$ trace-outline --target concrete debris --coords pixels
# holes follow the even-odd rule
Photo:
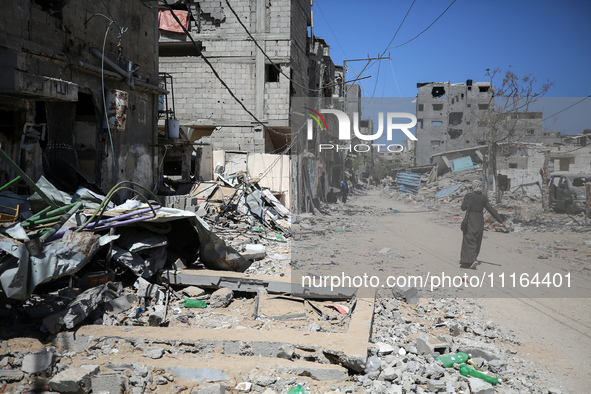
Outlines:
[[[89,365],[82,365],[78,367],[71,367],[57,374],[49,381],[48,385],[53,390],[62,393],[88,393],[92,390],[91,381],[91,376],[98,374],[100,367],[97,365],[87,364]]]
[[[24,356],[21,368],[23,372],[30,374],[46,373],[46,372],[50,371],[53,365],[54,355],[54,349],[48,349],[43,351],[38,352],[30,353]]]
[[[78,296],[64,309],[43,319],[43,325],[48,332],[54,334],[65,329],[72,329],[87,318],[97,309],[110,301],[118,298],[122,291],[121,285],[118,286],[110,282],[103,285],[89,289]]]
[[[195,369],[191,368],[184,368],[176,366],[172,366],[169,370],[173,373],[180,378],[194,381],[199,382],[212,382],[225,381],[230,379],[230,376],[226,375],[222,370],[210,368],[199,368]]]
[[[213,293],[210,298],[209,302],[209,306],[216,308],[225,308],[229,306],[232,301],[233,297],[233,291],[227,288],[220,288]]]

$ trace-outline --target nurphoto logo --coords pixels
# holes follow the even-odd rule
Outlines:
[[[384,130],[384,113],[379,111],[378,129],[376,133],[370,134],[362,134],[359,127],[359,116],[358,112],[353,112],[353,128],[351,128],[351,122],[348,115],[342,111],[334,109],[320,109],[320,112],[314,110],[305,106],[307,113],[310,117],[307,121],[307,140],[314,140],[314,121],[317,124],[320,130],[328,132],[328,126],[325,118],[321,114],[330,114],[335,115],[338,123],[338,139],[342,141],[352,141],[351,130],[353,130],[355,137],[362,141],[374,141],[383,136]],[[418,139],[408,130],[417,124],[417,119],[415,115],[409,113],[399,112],[386,112],[386,138],[388,142],[392,141],[393,131],[398,130],[402,131],[410,140],[416,141]],[[370,151],[374,147],[379,153],[383,147],[389,152],[402,152],[405,148],[399,144],[370,144],[341,145],[330,143],[319,144],[319,151],[327,150],[365,152]],[[404,123],[395,123],[395,119],[410,119],[410,122]]]

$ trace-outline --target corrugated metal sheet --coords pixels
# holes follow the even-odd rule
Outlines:
[[[404,172],[399,172],[397,175],[396,181],[398,185],[400,192],[407,193],[418,194],[418,190],[420,185],[421,174],[406,173]]]
[[[461,187],[463,185],[460,183],[458,184],[457,184],[441,190],[436,194],[436,197],[441,197],[446,196],[451,194]]]

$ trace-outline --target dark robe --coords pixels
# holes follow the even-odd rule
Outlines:
[[[468,221],[468,229],[463,235],[460,262],[462,264],[471,264],[476,261],[480,250],[483,236],[484,226],[484,219],[483,210],[486,208],[489,213],[500,223],[504,221],[498,213],[490,204],[485,194],[472,192],[467,194],[462,202],[461,209],[466,212],[469,205]]]

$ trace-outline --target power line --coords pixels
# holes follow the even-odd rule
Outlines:
[[[410,12],[414,5],[416,1],[417,0],[413,0],[413,1],[406,14],[400,24],[394,35],[386,47],[386,48],[383,52],[379,57],[383,56],[390,46],[396,37],[401,28]]]
[[[285,137],[297,133],[282,133],[275,130],[271,128],[266,125],[255,116],[235,94],[232,90],[222,78],[206,56],[202,52],[198,45],[195,42],[193,38],[183,24],[176,15],[173,10],[169,5],[165,3],[164,6],[170,10],[173,17],[178,24],[182,29],[187,37],[191,40],[191,42],[196,49],[199,55],[204,61],[211,70],[216,78],[217,78],[234,100],[242,107],[244,111],[252,117],[255,121],[257,123],[266,129],[271,131],[276,134],[281,135]]]
[[[457,0],[453,0],[449,6],[426,28],[414,37],[411,39],[407,41],[402,44],[392,47],[389,47],[385,50],[391,49],[395,49],[403,46],[409,43],[414,40],[420,36],[425,32],[439,20],[451,7]]]
[[[296,85],[300,87],[309,91],[318,92],[323,90],[321,89],[313,89],[305,86],[295,81],[285,74],[281,69],[282,68],[273,62],[273,61],[267,54],[252,35],[230,4],[229,0],[225,0],[228,7],[232,13],[236,18],[247,34],[253,41],[256,46],[276,69],[280,73],[286,77],[290,81]]]
[[[590,94],[577,102],[559,111],[554,114],[547,117],[542,120],[543,121],[544,121],[557,115],[563,112],[580,103],[591,97],[591,94]]]
[[[327,19],[318,2],[315,2],[315,4],[318,8],[321,14],[327,25],[334,37],[336,42],[339,47],[345,58],[348,57],[345,52],[340,43],[338,39]]]
[[[413,0],[403,19],[399,25],[394,35],[386,47],[386,48],[379,56],[378,54],[378,58],[381,58],[386,52],[387,51],[399,32],[405,21],[414,5],[416,1],[417,0]],[[380,69],[381,67],[381,62],[379,62],[378,65],[378,70],[374,87],[371,97],[372,99],[375,95],[375,94],[379,80]]]

